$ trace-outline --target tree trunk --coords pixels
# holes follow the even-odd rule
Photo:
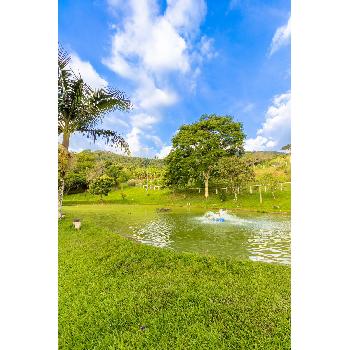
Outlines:
[[[204,174],[205,184],[205,198],[208,198],[209,196],[209,188],[208,184],[209,180],[209,176],[208,174]]]
[[[67,150],[68,152],[69,144],[70,134],[68,133],[64,133],[63,136],[63,140],[62,144]]]
[[[66,170],[64,173],[60,182],[61,182],[61,186],[59,186],[58,191],[58,214],[60,220],[62,217],[63,196],[64,192],[64,182]],[[68,151],[69,144],[70,133],[64,133],[63,136],[63,140],[62,144],[66,149],[69,156],[69,149]]]
[[[261,186],[259,186],[259,192],[260,200],[260,204],[262,204],[262,199]]]
[[[64,179],[62,179],[59,181],[58,194],[58,218],[61,219],[62,217],[62,205],[63,201],[64,183]]]

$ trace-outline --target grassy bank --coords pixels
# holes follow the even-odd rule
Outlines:
[[[188,202],[192,207],[215,208],[226,208],[238,210],[260,211],[269,212],[290,212],[291,194],[289,185],[282,191],[276,191],[274,198],[271,192],[266,192],[262,191],[263,202],[261,204],[259,198],[259,193],[255,190],[252,194],[248,193],[243,193],[239,195],[237,201],[235,201],[233,195],[227,195],[226,201],[221,201],[218,195],[212,193],[206,201],[202,193],[200,194],[193,190],[185,193],[173,193],[169,190],[165,189],[157,190],[149,190],[148,192],[144,189],[137,187],[126,187],[124,191],[126,196],[123,200],[121,190],[113,191],[106,197],[102,198],[104,203],[126,204],[151,204],[163,206],[187,206]],[[102,203],[99,197],[87,192],[83,193],[67,195],[64,198],[64,205]]]
[[[59,349],[265,349],[290,349],[290,268],[286,266],[228,260],[169,251],[139,244],[125,239],[115,234],[100,221],[84,219],[84,225],[80,231],[75,231],[71,225],[73,216],[83,216],[84,212],[77,209],[73,211],[68,210],[66,218],[59,223]]]

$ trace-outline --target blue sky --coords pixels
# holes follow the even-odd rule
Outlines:
[[[163,157],[170,151],[171,139],[181,124],[194,122],[204,113],[213,113],[232,116],[243,124],[247,138],[245,146],[246,150],[278,150],[290,141],[290,1],[278,0],[261,1],[247,0],[216,1],[212,0],[94,0],[59,0],[59,41],[72,56],[72,69],[79,72],[93,87],[112,86],[124,91],[130,98],[135,108],[129,113],[113,112],[104,120],[103,127],[117,130],[126,138],[134,155]],[[80,135],[72,135],[71,149],[77,151],[88,148],[111,150],[103,141],[93,144]]]

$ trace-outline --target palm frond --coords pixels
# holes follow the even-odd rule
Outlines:
[[[59,44],[58,51],[58,66],[61,70],[66,68],[71,60],[71,58],[68,52],[63,48],[61,44]]]
[[[106,143],[114,144],[116,147],[123,148],[128,151],[128,146],[126,142],[117,132],[111,130],[97,129],[98,125],[102,122],[105,115],[116,110],[125,111],[131,110],[132,106],[130,101],[123,92],[110,87],[94,90],[70,69],[69,64],[72,57],[59,45],[58,58],[58,134],[65,133],[69,135],[75,132],[81,132],[88,137],[92,137],[95,143],[97,137],[101,137],[105,139]]]
[[[104,139],[106,144],[109,144],[117,148],[123,149],[126,153],[130,153],[128,144],[127,143],[123,137],[116,132],[112,130],[104,129],[96,129],[81,128],[81,129],[76,131],[82,132],[87,138],[92,138],[95,143],[98,137]]]

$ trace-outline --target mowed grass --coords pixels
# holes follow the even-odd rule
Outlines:
[[[59,349],[68,349],[210,349],[290,349],[290,267],[253,262],[241,262],[172,251],[139,244],[121,237],[103,225],[104,220],[97,220],[98,212],[104,209],[100,205],[95,217],[88,220],[88,212],[81,208],[65,208],[66,216],[59,224]],[[76,231],[72,226],[72,217],[85,217],[80,231]]]
[[[237,201],[234,200],[234,195],[227,194],[227,200],[221,201],[218,195],[212,192],[207,200],[202,193],[200,195],[197,191],[193,190],[181,193],[172,193],[169,189],[153,190],[149,190],[148,193],[145,189],[138,187],[127,187],[123,190],[127,197],[124,200],[121,195],[121,190],[112,191],[109,195],[103,198],[103,203],[128,204],[150,204],[164,206],[187,206],[189,202],[192,207],[213,208],[225,208],[237,210],[244,210],[262,212],[283,212],[290,213],[291,205],[291,196],[290,185],[286,185],[283,191],[279,190],[275,192],[275,199],[271,192],[262,190],[263,203],[260,203],[259,194],[255,188],[253,193],[245,192],[240,194]],[[64,198],[64,205],[101,203],[100,197],[86,192],[84,193],[66,195]]]

